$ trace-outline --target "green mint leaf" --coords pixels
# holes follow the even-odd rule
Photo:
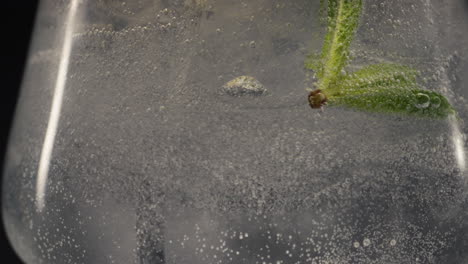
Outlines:
[[[343,77],[337,88],[339,89],[383,87],[387,86],[404,87],[408,88],[417,86],[418,71],[407,66],[397,64],[383,63],[381,64],[376,64],[365,67],[355,72]]]
[[[349,88],[345,90],[341,90],[339,94],[334,94],[328,95],[328,99],[327,103],[332,106],[341,106],[358,110],[370,112],[394,114],[401,114],[425,118],[445,118],[450,115],[455,114],[455,110],[444,96],[435,92],[427,90],[403,87],[404,86],[390,86],[386,85],[384,86],[361,88]]]
[[[349,48],[354,37],[359,21],[360,16],[362,9],[362,0],[328,0],[327,9],[328,20],[327,31],[320,58],[321,63],[320,64],[319,69],[316,69],[316,74],[319,79],[318,88],[322,90],[328,89],[333,84],[337,82],[341,75],[341,72],[347,63],[349,55]],[[314,68],[314,65],[305,65]]]
[[[321,54],[313,54],[308,56],[305,63],[306,68],[314,71],[318,82],[315,90],[308,95],[309,104],[313,108],[320,108],[325,104],[350,108],[362,111],[407,115],[427,118],[445,118],[450,115],[456,115],[456,112],[447,99],[439,93],[419,88],[417,81],[418,71],[403,65],[387,63],[378,64],[367,66],[351,74],[341,73],[349,60],[349,48],[356,32],[362,10],[362,0],[320,0],[320,14],[327,10],[327,32]]]

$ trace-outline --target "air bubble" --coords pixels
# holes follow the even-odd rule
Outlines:
[[[366,247],[370,245],[371,243],[370,239],[366,238],[363,240],[363,246]]]
[[[431,107],[435,108],[439,108],[441,104],[441,99],[437,96],[435,96],[431,98],[431,103],[430,101]]]
[[[426,94],[422,93],[418,93],[416,96],[417,103],[414,105],[419,109],[425,109],[429,107],[430,103],[430,97]]]

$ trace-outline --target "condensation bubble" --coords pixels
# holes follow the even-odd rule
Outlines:
[[[435,108],[439,108],[441,103],[441,99],[439,97],[435,96],[433,98],[432,96],[430,103],[431,107]]]
[[[418,109],[425,109],[429,107],[430,103],[430,98],[427,94],[421,93],[416,94],[417,102],[415,105]]]
[[[371,243],[370,239],[366,238],[363,240],[363,246],[366,247],[370,245]]]

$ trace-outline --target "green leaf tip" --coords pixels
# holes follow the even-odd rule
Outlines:
[[[421,89],[418,84],[417,79],[419,74],[417,70],[407,66],[393,63],[383,63],[366,66],[361,69],[349,74],[345,73],[344,69],[347,65],[349,58],[349,48],[357,30],[363,6],[362,0],[321,0],[321,13],[327,11],[327,31],[321,53],[309,55],[306,60],[305,67],[315,72],[317,78],[316,89],[309,94],[308,100],[311,108],[320,108],[325,105],[346,107],[362,111],[405,115],[426,118],[445,118],[451,115],[456,115],[456,111],[442,94],[432,91]]]
[[[326,89],[338,79],[347,63],[349,55],[349,48],[356,32],[362,8],[362,0],[328,0],[327,9],[327,30],[320,57],[320,65],[317,72],[317,76],[319,79],[318,89]]]
[[[444,96],[438,93],[432,91],[420,89],[411,89],[399,87],[391,87],[385,86],[378,88],[374,87],[368,88],[348,89],[340,94],[327,96],[327,104],[331,106],[341,106],[358,110],[371,112],[393,114],[407,115],[424,118],[437,118],[435,119],[445,118],[452,114],[455,114],[455,110]]]

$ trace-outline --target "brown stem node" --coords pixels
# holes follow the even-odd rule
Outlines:
[[[320,89],[316,89],[316,90],[310,92],[309,96],[308,97],[309,104],[311,107],[312,108],[316,109],[320,108],[324,105],[325,105],[328,99],[327,98],[325,94]]]

